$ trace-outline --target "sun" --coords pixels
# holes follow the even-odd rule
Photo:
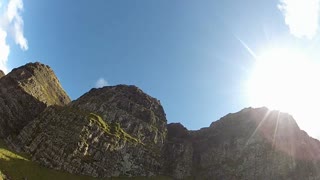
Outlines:
[[[256,56],[255,66],[248,82],[248,93],[250,104],[255,107],[265,106],[273,110],[278,110],[292,114],[300,126],[304,128],[313,134],[315,130],[314,126],[320,125],[319,105],[320,103],[320,66],[309,56],[301,50],[297,49],[283,48],[271,48]]]

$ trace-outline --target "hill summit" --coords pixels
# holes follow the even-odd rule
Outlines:
[[[9,74],[5,75],[2,73],[3,77],[0,78],[0,137],[6,137],[10,135],[17,135],[22,128],[30,122],[47,107],[53,105],[58,105],[62,106],[69,103],[70,99],[61,86],[58,79],[50,67],[37,62],[38,63],[30,63],[18,68],[12,70]]]
[[[75,174],[101,178],[116,177],[131,177],[135,176],[176,179],[320,179],[320,142],[301,130],[291,115],[277,111],[271,111],[266,108],[246,108],[236,113],[231,113],[214,122],[210,126],[192,132],[179,123],[167,124],[166,115],[160,101],[148,95],[136,86],[130,85],[109,86],[91,90],[72,102],[60,84],[52,69],[48,66],[37,62],[28,64],[13,70],[8,75],[0,74],[0,137],[11,148],[9,150],[27,154],[32,161],[48,168]],[[0,172],[4,171],[5,161],[0,161]],[[13,177],[14,174],[6,173],[7,177]],[[23,174],[23,170],[18,170]]]

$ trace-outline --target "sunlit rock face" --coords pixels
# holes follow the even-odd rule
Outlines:
[[[97,89],[93,89],[66,107],[52,107],[48,108],[42,113],[31,123],[26,126],[18,136],[18,141],[22,150],[31,154],[34,160],[47,167],[67,171],[71,173],[87,175],[97,177],[126,176],[152,176],[159,175],[164,163],[162,156],[162,152],[167,132],[166,123],[167,121],[163,109],[158,100],[147,95],[138,88],[134,86],[119,85]]]
[[[8,74],[0,78],[0,137],[6,137],[10,135],[17,135],[21,129],[43,111],[47,106],[54,105],[65,105],[69,103],[70,99],[63,89],[54,73],[49,66],[44,65],[40,63],[29,63],[24,66],[14,69]]]
[[[179,178],[193,177],[197,179],[319,179],[320,175],[319,171],[320,167],[319,161],[320,145],[319,141],[308,136],[305,132],[300,130],[294,119],[290,115],[276,111],[270,111],[266,108],[260,108],[256,109],[248,108],[237,113],[229,114],[218,121],[212,123],[210,127],[195,131],[190,131],[183,136],[178,133],[174,137],[170,137],[170,141],[175,143],[169,146],[174,147],[170,158],[173,166],[170,172],[174,177]],[[181,170],[182,165],[174,161],[182,158],[184,169]],[[192,156],[189,160],[183,156],[193,151]],[[175,129],[168,128],[168,134],[172,134],[170,131]]]
[[[320,142],[312,138],[299,128],[293,117],[288,114],[275,111],[270,111],[266,108],[247,108],[235,113],[229,114],[214,122],[208,127],[193,131],[189,131],[180,123],[167,124],[166,115],[160,101],[148,95],[137,87],[124,85],[112,86],[91,90],[72,103],[62,88],[58,80],[51,69],[47,66],[39,63],[29,63],[0,78],[0,136],[14,149],[28,153],[33,160],[44,166],[59,170],[96,177],[139,176],[166,176],[176,179],[244,179],[248,180],[265,179],[320,179]]]
[[[148,95],[136,86],[120,85],[116,86],[111,86],[92,90],[85,94],[75,101],[71,103],[71,107],[75,107],[85,111],[94,112],[100,115],[104,119],[109,122],[115,122],[120,123],[122,128],[126,130],[128,133],[133,134],[144,143],[153,144],[152,148],[161,149],[166,137],[167,130],[166,127],[167,122],[165,113],[160,103],[160,101]]]

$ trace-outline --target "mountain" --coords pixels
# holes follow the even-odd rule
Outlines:
[[[167,160],[167,168],[168,172],[178,178],[185,178],[189,176],[199,179],[320,179],[320,166],[319,162],[320,152],[320,145],[319,141],[310,137],[303,131],[298,126],[293,118],[288,114],[277,111],[271,111],[266,108],[246,108],[239,112],[227,115],[219,120],[212,123],[210,127],[201,129],[197,131],[188,131],[180,124],[168,124],[168,141],[166,145],[166,154],[171,154]]]
[[[162,166],[161,152],[166,136],[166,121],[163,109],[157,100],[145,94],[138,87],[119,85],[121,86],[108,87],[97,89],[92,89],[91,91],[65,107],[58,107],[54,106],[46,109],[39,117],[25,127],[18,136],[19,141],[22,146],[24,151],[33,154],[33,158],[40,163],[48,167],[56,169],[62,169],[72,173],[82,174],[97,177],[106,177],[123,175],[134,176],[149,176],[156,175]]]
[[[47,107],[51,105],[65,105],[69,103],[70,99],[60,85],[59,81],[50,67],[39,63],[30,63],[13,70],[8,74],[0,78],[0,137],[6,137],[10,135],[17,135],[23,127],[31,121]]]
[[[136,86],[126,85],[109,86],[91,90],[72,102],[61,86],[57,78],[51,68],[40,63],[30,63],[15,69],[7,75],[0,76],[0,136],[4,143],[0,144],[4,152],[0,151],[0,174],[19,179],[27,177],[31,178],[30,172],[26,166],[30,168],[44,167],[55,170],[70,173],[67,179],[80,179],[80,175],[84,175],[88,178],[93,177],[105,178],[112,177],[150,177],[170,179],[299,179],[320,179],[320,142],[301,130],[291,115],[277,111],[272,111],[265,108],[246,108],[236,113],[231,113],[214,122],[208,127],[193,131],[188,130],[180,123],[167,124],[166,115],[160,101],[148,95]],[[21,176],[17,176],[9,167],[24,167],[17,169]],[[41,176],[37,179],[50,179],[53,175]],[[44,171],[49,175],[52,171],[40,169],[37,173]],[[7,161],[11,157],[17,157],[17,161]],[[19,166],[10,164],[18,162]]]

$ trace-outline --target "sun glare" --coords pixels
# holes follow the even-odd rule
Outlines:
[[[283,111],[293,115],[301,128],[308,131],[313,136],[318,136],[320,133],[316,131],[315,126],[319,124],[320,120],[319,109],[318,109],[320,101],[320,80],[319,65],[313,61],[311,57],[298,50],[282,48],[274,48],[266,51],[260,55],[257,56],[256,63],[248,84],[250,103],[255,107],[265,106],[270,109]]]

